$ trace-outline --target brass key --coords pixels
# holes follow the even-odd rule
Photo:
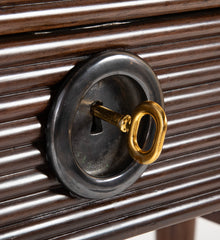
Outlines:
[[[167,129],[167,120],[166,115],[163,109],[160,105],[155,102],[151,101],[145,101],[136,107],[132,115],[133,116],[127,115],[122,115],[107,108],[98,103],[91,106],[91,111],[92,115],[110,123],[116,126],[123,132],[128,134],[128,146],[129,152],[132,158],[139,163],[144,164],[148,164],[152,163],[157,160],[161,153],[166,133]],[[152,146],[149,150],[145,151],[141,149],[138,143],[137,136],[140,123],[143,116],[150,115],[154,119],[156,126],[156,130]]]

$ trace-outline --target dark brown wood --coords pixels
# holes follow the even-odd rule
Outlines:
[[[55,179],[50,170],[40,166],[36,169],[32,169],[11,174],[3,176],[0,177],[0,182],[1,186],[0,191],[1,192],[0,199],[1,201],[8,200],[12,198],[20,197],[25,195],[28,194],[39,192],[47,189],[51,187],[51,186],[55,186],[59,185],[58,181]]]
[[[166,136],[168,137],[169,136],[183,133],[187,131],[193,131],[208,127],[215,126],[219,124],[220,114],[220,105],[213,105],[209,106],[209,104],[207,107],[190,110],[178,113],[174,114],[176,113],[167,116],[168,120],[168,127]]]
[[[35,0],[30,2],[22,0],[18,1],[14,0],[10,1],[3,0],[0,4],[1,9],[0,24],[1,25],[0,34],[7,34],[30,31],[36,31],[57,28],[102,23],[140,18],[165,14],[212,8],[220,6],[219,1],[215,0],[181,0],[170,1],[172,0],[164,1],[133,1],[123,0],[119,2],[115,0],[108,1],[104,0],[76,1],[70,1],[66,0],[60,1],[39,1]],[[17,4],[14,9],[10,4]],[[42,3],[40,4],[33,4],[35,3]],[[24,3],[28,3],[25,6]]]
[[[220,194],[219,190],[220,170],[220,85],[219,81],[220,67],[220,34],[219,1],[213,0],[204,1],[186,0],[137,1],[125,0],[120,1],[92,0],[87,1],[57,0],[53,1],[33,0],[1,0],[0,5],[1,15],[0,46],[0,239],[34,239],[38,240],[59,239],[124,239],[139,234],[173,225],[220,209]],[[51,166],[47,161],[45,150],[45,128],[48,116],[48,111],[68,71],[92,55],[110,49],[117,49],[129,51],[139,55],[150,65],[160,81],[165,98],[165,109],[168,119],[168,130],[162,154],[154,164],[150,165],[137,182],[124,192],[110,199],[98,200],[81,199],[70,195],[56,178]]]
[[[38,3],[36,4],[42,3],[46,3],[51,1],[39,0],[2,0],[1,3],[4,7],[9,5],[10,6],[16,6],[25,4],[29,4],[29,5],[33,3]],[[53,2],[59,1],[61,0],[53,0]]]
[[[171,157],[181,156],[183,153],[186,154],[201,150],[204,150],[212,147],[216,147],[219,146],[220,142],[220,127],[218,124],[217,126],[195,131],[193,132],[187,132],[183,134],[178,135],[166,138],[163,148],[162,153],[159,159],[162,160],[167,159]]]
[[[17,220],[23,220],[27,219],[26,223],[30,226],[34,223],[27,220],[30,217],[35,217],[34,225],[39,224],[45,221],[37,217],[44,213],[46,213],[51,216],[45,216],[50,222],[53,218],[53,211],[58,210],[60,218],[64,214],[76,214],[81,212],[82,215],[88,212],[87,217],[88,216],[87,222],[93,223],[102,219],[106,216],[101,216],[103,211],[109,211],[112,205],[112,201],[103,201],[94,203],[94,207],[98,208],[96,213],[90,212],[91,208],[90,204],[88,200],[69,197],[66,192],[59,188],[52,191],[43,191],[36,195],[30,195],[7,202],[2,203],[0,207],[0,216],[2,219],[1,225],[6,225],[12,223]],[[118,215],[127,214],[131,211],[140,210],[140,209],[149,208],[155,204],[181,199],[183,190],[185,193],[185,197],[190,197],[196,193],[199,194],[206,191],[208,188],[215,189],[218,187],[218,183],[220,176],[220,170],[211,172],[213,173],[208,172],[204,174],[198,174],[188,179],[180,180],[173,182],[158,185],[162,194],[158,195],[155,191],[155,187],[144,188],[131,192],[125,196],[121,196],[111,199],[118,202],[118,213],[114,211],[108,213],[108,218]],[[78,219],[80,221],[84,221],[83,216]],[[65,213],[59,212],[62,208]],[[94,214],[98,214],[96,220]],[[11,205],[15,206],[14,208],[10,208]],[[132,198],[135,202],[135,205],[132,201]],[[75,206],[80,205],[79,207],[75,208]],[[39,208],[39,203],[42,208]],[[47,227],[44,228],[45,232]]]
[[[195,219],[174,225],[161,229],[157,231],[156,239],[159,240],[177,240],[175,239],[182,240],[194,240],[195,230]]]
[[[159,161],[148,169],[134,186],[139,188],[148,186],[152,184],[156,184],[178,178],[187,176],[204,171],[207,169],[219,167],[219,158],[220,154],[218,147],[217,149],[209,150],[184,156],[184,157],[171,158],[169,161]],[[51,168],[45,167],[40,167],[37,161],[36,164],[36,169],[31,169],[27,171],[18,172],[15,174],[11,174],[6,177],[0,177],[0,189],[6,189],[8,184],[8,189],[7,194],[3,191],[0,196],[7,199],[15,198],[17,196],[25,196],[25,194],[31,194],[37,191],[41,191],[46,190],[49,183],[49,187],[57,185],[57,181],[48,181],[48,178],[51,178]],[[24,159],[22,166],[26,166],[26,163]],[[37,184],[33,183],[38,183],[39,180],[41,183],[37,188]],[[36,188],[32,188],[32,184],[36,186]],[[25,181],[22,181],[22,178],[25,178]],[[19,188],[21,183],[22,188]]]
[[[41,137],[44,137],[41,133],[41,125],[35,116],[32,118],[19,120],[6,123],[1,123],[0,126],[0,150],[3,149],[18,146],[25,145],[26,143],[35,142]]]
[[[176,114],[168,115],[168,126],[167,137],[178,134],[184,133],[187,131],[193,131],[198,130],[202,128],[216,126],[219,122],[220,113],[219,109],[219,105],[213,105],[213,106],[182,112]],[[37,118],[33,117],[34,118],[29,118],[0,124],[0,149],[3,149],[7,147],[13,146],[13,147],[17,146],[21,146],[27,143],[36,142],[40,138],[42,133],[41,124]]]
[[[1,48],[0,51],[0,66],[12,66],[20,63],[24,64],[25,61],[33,62],[40,61],[44,58],[64,57],[92,53],[114,48],[127,48],[130,46],[136,47],[144,45],[169,42],[174,41],[208,36],[217,35],[220,26],[219,13],[220,10],[213,10],[211,11],[194,13],[180,14],[178,15],[161,17],[157,19],[148,20],[144,20],[132,23],[122,24],[117,25],[111,24],[105,27],[97,27],[85,29],[78,29],[71,31],[67,30],[54,32],[41,35],[42,34],[25,34],[21,37],[20,35],[13,38],[4,35],[0,41]]]
[[[76,59],[70,59],[63,59],[60,61],[47,62],[43,62],[38,64],[22,65],[18,67],[8,68],[4,68],[0,69],[0,94],[4,94],[22,91],[48,87],[61,81],[65,76],[74,66],[76,62]]]
[[[219,142],[218,126],[214,126],[218,123],[219,115],[219,105],[210,107],[202,109],[186,111],[187,112],[172,115],[168,116],[168,132],[167,136],[171,136],[165,141],[165,143],[162,156],[159,158],[162,159],[167,158],[167,156],[174,156],[184,149],[185,154],[186,153],[193,151],[197,149],[206,149],[211,146],[218,146]],[[1,130],[1,139],[0,137],[1,148],[9,147],[12,143],[14,148],[17,144],[21,146],[32,141],[36,141],[40,137],[41,129],[41,125],[39,121],[35,118],[28,119],[20,120],[17,121],[0,124]],[[184,134],[186,130],[187,131],[191,131],[196,129],[198,131],[191,132]],[[191,134],[193,137],[189,144],[187,138],[188,140]],[[205,129],[199,130],[202,126],[206,127]],[[195,118],[193,114],[200,116]],[[181,134],[183,135],[175,136],[175,134]],[[179,145],[178,152],[176,146]],[[2,160],[3,165],[6,160]],[[210,124],[210,128],[206,129],[208,127]],[[182,123],[186,123],[185,125]],[[10,167],[10,160],[9,165]]]
[[[131,212],[135,215],[135,211],[142,209],[142,212],[150,213],[151,203],[160,206],[161,200],[165,206],[167,202],[172,201],[174,205],[178,203],[174,201],[182,198],[182,190],[187,198],[196,193],[199,197],[200,190],[205,192],[211,185],[214,189],[218,189],[218,185],[220,174],[218,176],[215,171],[211,171],[213,175],[208,174],[202,174],[201,177],[197,176],[183,180],[177,181],[174,184],[170,183],[159,185],[161,194],[158,194],[154,187],[147,189],[142,188],[141,190],[132,192],[128,194],[113,198],[111,201],[100,201],[93,203],[93,207],[91,209],[90,202],[84,204],[79,208],[72,207],[65,210],[57,211],[56,216],[48,214],[43,219],[40,217],[33,220],[24,222],[20,224],[16,224],[15,228],[21,230],[16,235],[18,239],[29,239],[32,233],[33,235],[32,239],[40,239],[38,238],[46,239],[49,237],[54,236],[58,233],[65,232],[70,228],[72,232],[79,226],[84,227],[89,224],[94,226],[114,217],[120,218],[120,216],[125,216]],[[2,237],[6,231],[9,235],[13,234],[13,226],[6,228],[0,231]],[[200,204],[202,205],[208,200],[201,195],[201,203],[193,206],[188,207],[199,207]],[[178,210],[174,211],[178,216],[178,211],[185,211],[184,207],[181,206]],[[220,204],[219,197],[214,197],[217,204]],[[172,214],[172,209],[169,210],[168,204],[167,207],[168,214]],[[21,210],[20,214],[25,214],[25,210],[19,209]],[[113,208],[115,202],[117,202],[117,208]],[[112,239],[112,236],[107,236],[107,239]],[[154,222],[157,226],[161,222]],[[152,227],[150,223],[146,228]],[[100,239],[96,235],[94,239]],[[211,205],[206,208],[212,209]],[[7,214],[6,210],[1,212]],[[23,207],[28,206],[27,202]],[[143,224],[140,219],[139,224]],[[41,225],[41,231],[38,230]],[[123,228],[117,228],[123,231]],[[168,220],[168,225],[169,224],[171,220]],[[160,211],[164,211],[163,207]],[[129,215],[125,218],[129,219]],[[205,198],[203,203],[202,198]],[[135,220],[133,225],[136,225]],[[106,213],[108,217],[106,220]],[[50,223],[44,225],[46,222]],[[82,232],[88,230],[84,229]],[[94,207],[96,210],[94,213]],[[193,215],[193,212],[189,213]]]
[[[199,172],[203,171],[207,169],[214,168],[219,166],[219,162],[220,152],[218,148],[214,149],[208,150],[176,158],[172,158],[168,161],[164,161],[156,162],[156,164],[150,166],[149,168],[143,175],[135,185],[137,188],[141,187],[148,186],[152,184],[156,184],[164,181],[168,181],[174,179],[178,177],[182,177]],[[17,191],[21,196],[28,192],[31,193],[37,189],[31,189],[31,185],[28,185],[29,181],[33,182],[32,173],[33,172],[37,179],[44,179],[44,183],[48,181],[44,174],[48,171],[42,172],[40,167],[38,166],[46,162],[42,158],[38,149],[31,147],[24,147],[22,148],[9,150],[1,152],[1,170],[6,172],[1,172],[1,174],[5,174],[28,168],[36,167],[38,170],[25,171],[15,175],[12,174],[7,178],[10,183],[13,179],[16,185],[20,178],[20,174],[26,178],[23,188]],[[14,153],[10,156],[5,154],[12,152]],[[7,184],[4,177],[2,182]],[[9,198],[13,198],[13,195],[9,194]],[[8,161],[11,159],[17,162],[12,162]],[[16,155],[17,151],[20,155]],[[42,185],[38,187],[42,189]],[[36,160],[34,157],[36,153]],[[30,153],[31,157],[28,157]],[[5,157],[7,161],[6,163]]]
[[[199,196],[181,202],[181,204],[177,203],[161,205],[154,209],[133,213],[128,216],[124,216],[120,218],[111,220],[112,219],[107,219],[94,226],[90,228],[85,227],[79,231],[75,232],[71,229],[71,233],[65,233],[61,236],[57,236],[53,239],[93,239],[107,239],[112,240],[118,237],[122,239],[140,234],[149,231],[181,222],[193,218],[203,211],[205,212],[209,212],[220,207],[220,198],[219,191],[215,191],[204,196]],[[66,218],[60,220],[62,221],[70,219],[71,215]],[[63,222],[63,226],[67,226],[67,222]],[[42,237],[47,233],[42,232]],[[70,222],[70,230],[73,225]],[[26,234],[27,237],[22,239],[28,239]],[[5,235],[10,236],[11,234]],[[29,233],[29,237],[31,236]]]
[[[38,167],[41,165],[45,164],[45,160],[42,155],[40,151],[37,147],[35,147],[32,145],[26,145],[28,146],[18,147],[14,147],[6,150],[0,151],[0,175],[5,175],[28,169],[35,168],[33,167]]]
[[[164,92],[164,96],[165,106],[166,112],[169,114],[173,112],[178,112],[194,108],[203,107],[207,106],[207,99],[209,105],[216,104],[214,103],[219,103],[220,87],[220,82],[216,81],[218,82],[209,83],[195,86],[184,89],[171,90],[171,91]]]
[[[147,46],[142,47],[137,50],[137,54],[152,66],[154,69],[168,66],[173,67],[171,66],[190,63],[194,63],[203,60],[210,59],[214,59],[219,57],[220,46],[218,34],[215,36],[207,37],[203,37],[188,39],[184,41],[183,40],[175,42],[172,41],[168,42],[164,42],[161,44],[151,44]]]
[[[208,83],[208,82],[217,81],[220,73],[220,59],[214,59],[216,60],[198,62],[198,63],[185,64],[184,66],[177,66],[169,68],[169,70],[163,68],[155,71],[157,75],[163,89],[166,90],[171,90],[177,88],[182,88],[199,84]]]
[[[11,120],[15,120],[27,117],[35,116],[37,114],[41,113],[45,110],[48,105],[50,98],[51,98],[49,89],[44,89],[44,90],[21,93],[18,94],[1,96],[0,99],[0,122],[10,121]]]
[[[164,90],[169,90],[175,88],[190,86],[209,81],[214,81],[219,72],[219,60],[217,59],[209,61],[204,61],[204,59],[215,58],[220,55],[220,37],[211,37],[209,38],[204,38],[187,41],[183,41],[170,44],[170,43],[139,48],[132,48],[128,50],[136,54],[137,54],[153,67]],[[25,65],[9,68],[4,68],[0,69],[0,93],[4,94],[14,92],[53,85],[61,81],[71,68],[73,68],[76,62],[88,57],[87,57],[63,59],[56,60],[56,58],[49,62],[44,60],[40,63]],[[178,64],[184,64],[184,66],[175,66]],[[165,68],[163,67],[169,67],[169,69]],[[176,76],[175,73],[179,73]]]
[[[211,83],[190,87],[186,89],[179,89],[171,91],[164,92],[166,113],[169,114],[183,111],[188,109],[204,107],[208,104],[216,104],[220,103],[219,95],[220,95],[220,82],[211,82]],[[0,97],[0,122],[7,121],[24,118],[25,117],[30,117],[43,112],[47,107],[51,98],[50,91],[49,89],[21,93],[18,94],[8,95]]]
[[[186,177],[190,175],[193,175],[197,173],[202,172],[207,169],[215,169],[218,165],[218,160],[220,155],[219,148],[213,148],[215,149],[210,149],[189,154],[186,154],[180,157],[172,158],[162,161],[158,161],[151,165],[150,165],[148,169],[134,185],[139,188],[167,181],[174,180],[178,178]]]
[[[215,212],[204,216],[203,217],[213,222],[220,224],[220,212]]]

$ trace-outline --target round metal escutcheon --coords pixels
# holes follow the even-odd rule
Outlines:
[[[129,154],[127,144],[127,135],[123,133],[116,127],[92,116],[90,112],[91,105],[97,102],[101,102],[105,106],[113,110],[122,114],[131,114],[136,106],[146,100],[150,100],[159,103],[163,108],[163,95],[158,81],[155,75],[149,66],[141,59],[137,56],[124,51],[108,51],[95,56],[83,64],[80,68],[74,69],[69,73],[62,88],[53,104],[49,117],[47,131],[47,149],[48,157],[59,179],[67,188],[73,194],[87,198],[98,199],[109,197],[119,193],[135,182],[146,169],[146,165],[139,164],[132,159]],[[149,117],[142,118],[140,129],[138,133],[138,140],[140,145],[149,148],[153,140],[155,128]]]

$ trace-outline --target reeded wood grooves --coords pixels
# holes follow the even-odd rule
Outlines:
[[[47,33],[28,33],[1,37],[0,42],[0,217],[0,239],[122,239],[179,222],[220,209],[219,183],[220,179],[220,83],[220,13],[218,9],[141,19],[133,22],[120,22],[86,28],[53,30]],[[112,48],[126,50],[139,55],[153,68],[161,84],[165,99],[165,109],[168,119],[168,130],[161,157],[151,165],[136,183],[123,193],[111,199],[95,201],[71,197],[57,180],[45,156],[45,128],[49,108],[65,75],[79,62],[86,59],[93,53]],[[132,19],[149,16],[215,7],[219,5],[219,1],[141,1],[135,9],[132,4],[138,1],[106,1],[102,0],[90,1],[32,1],[32,5],[25,0],[2,0],[0,5],[5,15],[16,12],[25,19],[15,21],[17,15],[13,14],[11,20],[2,20],[0,34],[98,23]],[[96,5],[104,7],[98,11],[82,7],[78,14],[73,15],[71,11],[79,9],[78,5],[94,7]],[[65,10],[58,15],[55,10],[61,7]],[[33,15],[28,18],[26,13],[33,9]],[[47,14],[46,9],[51,9],[51,18]],[[106,15],[106,7],[110,8]],[[16,8],[11,8],[14,3]],[[26,21],[31,22],[27,26]]]
[[[152,0],[133,1],[135,0],[123,0],[119,1],[113,0],[109,1],[105,0],[73,1],[64,0],[60,1],[41,1],[33,0],[31,5],[29,1],[22,0],[18,1],[14,0],[10,1],[2,0],[0,4],[1,11],[0,22],[1,27],[0,30],[0,35],[22,32],[50,29],[56,28],[76,26],[109,22],[115,22],[123,20],[128,20],[146,17],[165,14],[189,11],[212,8],[220,6],[219,0],[165,0],[156,1]]]
[[[131,23],[104,26],[102,27],[94,27],[82,29],[68,30],[49,32],[44,34],[36,33],[26,34],[16,36],[12,38],[9,36],[5,36],[0,39],[1,48],[0,51],[0,67],[7,66],[7,67],[27,62],[32,62],[41,61],[46,58],[50,60],[54,58],[67,57],[73,56],[74,53],[77,56],[89,53],[96,53],[103,50],[115,48],[128,48],[129,46],[136,47],[159,43],[166,43],[188,39],[206,37],[204,36],[218,35],[220,24],[219,16],[220,10],[215,10],[204,12],[181,14],[177,16],[166,16],[154,19],[147,19]],[[191,18],[187,21],[185,20]]]

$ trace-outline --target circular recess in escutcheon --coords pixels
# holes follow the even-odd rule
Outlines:
[[[48,157],[51,162],[60,181],[73,193],[80,196],[88,198],[98,199],[112,196],[119,193],[135,182],[146,169],[146,165],[142,165],[134,161],[129,154],[127,144],[127,135],[123,133],[116,127],[92,115],[90,111],[92,103],[98,102],[115,111],[122,114],[131,114],[135,107],[146,100],[152,100],[163,106],[163,97],[158,81],[150,67],[141,59],[135,55],[126,52],[118,51],[108,51],[95,56],[83,64],[80,68],[74,69],[67,76],[64,84],[52,106],[48,123],[47,134],[47,147]],[[139,144],[148,148],[152,142],[155,130],[150,118],[146,117],[141,122],[141,126],[138,133],[138,138]]]

